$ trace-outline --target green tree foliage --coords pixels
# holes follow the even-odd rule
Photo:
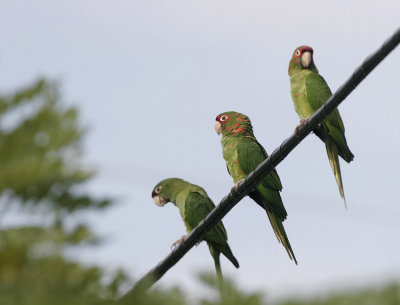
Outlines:
[[[87,267],[75,262],[67,260],[62,254],[65,246],[70,245],[75,245],[84,241],[90,234],[86,228],[79,227],[70,232],[65,232],[61,228],[49,227],[23,227],[0,231],[0,304],[52,305],[57,304],[111,304],[112,300],[119,294],[119,285],[127,281],[126,276],[120,271],[113,275],[107,284],[103,282],[104,273],[99,267]]]
[[[292,300],[277,302],[268,302],[262,293],[258,292],[245,292],[238,288],[232,280],[225,278],[222,297],[219,292],[218,281],[214,275],[206,274],[201,274],[200,279],[201,283],[212,290],[205,297],[195,300],[191,299],[191,303],[186,301],[176,288],[169,291],[162,292],[153,288],[147,293],[137,293],[140,297],[125,300],[121,305],[135,304],[133,305],[162,304],[170,305],[168,304],[207,305],[305,305],[396,305],[400,304],[400,286],[397,284],[389,285],[382,289],[366,289],[363,291],[342,293],[323,298],[311,298],[307,300]],[[157,298],[161,296],[165,299]]]
[[[84,133],[78,122],[78,110],[73,107],[65,107],[60,98],[58,86],[45,80],[39,80],[34,84],[11,95],[0,97],[0,217],[12,210],[14,218],[29,213],[29,217],[21,217],[21,221],[27,224],[12,228],[5,222],[0,223],[0,304],[8,305],[85,304],[111,304],[120,293],[121,287],[129,281],[122,271],[118,271],[113,274],[106,273],[98,267],[82,265],[67,258],[64,253],[66,248],[94,241],[95,237],[87,226],[80,224],[76,225],[76,218],[66,226],[65,220],[80,211],[91,209],[101,209],[109,205],[109,200],[99,200],[83,193],[83,183],[92,177],[93,171],[85,169],[80,163],[82,137]],[[45,220],[42,226],[32,225],[31,218]]]
[[[201,305],[261,305],[265,304],[263,301],[263,295],[260,293],[250,293],[250,294],[240,291],[233,281],[228,279],[224,279],[222,294],[218,293],[219,291],[219,287],[217,279],[213,276],[206,274],[201,274],[200,278],[203,283],[209,287],[214,290],[214,295],[216,296],[212,300],[206,299],[201,300]]]
[[[93,175],[92,171],[83,169],[79,161],[80,155],[80,148],[83,132],[77,121],[78,111],[75,107],[64,108],[61,102],[57,85],[41,79],[33,85],[8,96],[0,97],[0,193],[2,197],[2,205],[12,204],[29,205],[45,205],[55,211],[60,212],[65,211],[69,212],[90,207],[100,208],[109,204],[109,200],[95,200],[87,195],[83,195],[76,191],[76,186],[87,180]]]
[[[369,289],[364,291],[358,292],[352,292],[344,294],[341,294],[318,300],[296,301],[294,300],[281,303],[281,305],[356,305],[396,305],[400,304],[400,286],[396,284],[392,284],[380,290],[376,289]]]
[[[144,291],[138,290],[134,292],[123,298],[117,300],[116,303],[118,305],[152,305],[156,304],[165,305],[189,305],[186,299],[182,293],[177,287],[171,289],[163,290],[157,288],[153,288],[149,291]]]

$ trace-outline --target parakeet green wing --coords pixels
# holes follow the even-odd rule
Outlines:
[[[344,134],[345,128],[342,120],[338,110],[336,109],[321,123],[324,125],[325,131],[321,131],[322,133],[327,133],[331,136],[333,141],[337,144],[338,148],[338,153],[346,162],[350,162],[354,157],[348,148]],[[326,82],[323,77],[316,73],[309,73],[305,80],[307,98],[310,105],[315,111],[319,109],[329,98],[332,94]],[[323,134],[320,136],[317,130],[316,134],[324,141],[324,136]]]
[[[340,116],[339,112],[336,108],[323,122],[323,128],[325,128],[325,133],[328,133],[337,146],[339,155],[346,161],[349,162],[353,159],[353,155],[348,148],[344,134],[344,127],[342,119]],[[306,84],[306,92],[308,101],[311,106],[315,111],[321,107],[329,98],[332,94],[326,82],[323,77],[316,73],[310,73],[306,78],[305,82]]]
[[[270,173],[256,186],[256,190],[248,194],[255,202],[263,204],[268,216],[275,234],[279,242],[283,244],[290,258],[291,258],[297,263],[295,256],[282,223],[282,222],[287,216],[287,212],[283,204],[280,194],[282,187],[280,179],[275,169]],[[241,141],[238,145],[238,159],[239,165],[246,174],[248,174],[254,170],[261,162],[265,160],[268,156],[264,148],[255,140],[253,141]]]
[[[261,193],[266,200],[264,200],[277,217],[282,220],[286,219],[287,213],[279,193],[282,189],[282,185],[279,177],[275,169],[270,173],[256,186],[257,191]],[[240,166],[246,175],[250,174],[259,164],[265,160],[268,156],[263,147],[255,140],[253,141],[240,141],[237,146],[239,167]]]
[[[306,92],[309,104],[315,111],[319,109],[326,101],[332,94],[326,82],[323,77],[316,73],[309,73],[305,80],[306,88]]]
[[[197,192],[191,192],[187,197],[185,204],[185,217],[184,221],[193,228],[197,226],[213,209],[215,207],[211,200],[207,196],[206,198],[201,194]],[[235,257],[234,257],[230,248],[227,243],[227,236],[226,231],[222,223],[220,221],[205,235],[204,240],[217,250],[222,253],[238,268],[239,264]]]

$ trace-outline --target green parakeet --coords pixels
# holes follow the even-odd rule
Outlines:
[[[223,150],[223,156],[226,162],[228,171],[236,184],[234,188],[254,170],[263,161],[269,156],[263,147],[259,143],[254,136],[250,119],[246,115],[233,111],[220,113],[216,118],[215,129],[218,134],[222,134],[221,142]],[[280,194],[282,187],[280,179],[276,170],[267,175],[255,188],[249,195],[255,202],[265,210],[267,214],[278,241],[282,243],[286,250],[290,258],[297,262],[286,233],[282,222],[287,218],[287,213],[282,201]]]
[[[306,46],[296,48],[290,61],[288,72],[290,77],[291,91],[291,95],[294,103],[295,109],[301,121],[300,125],[304,123],[309,117],[327,101],[332,94],[325,80],[318,72],[313,59],[313,48]],[[328,156],[341,196],[346,204],[338,156],[339,154],[346,162],[350,163],[354,157],[347,144],[345,136],[345,129],[339,112],[336,108],[313,132],[325,143]]]
[[[156,205],[163,206],[167,203],[171,202],[178,207],[182,218],[186,227],[188,234],[212,211],[215,206],[213,202],[208,196],[205,190],[199,186],[190,183],[184,180],[177,178],[168,178],[158,183],[154,188],[152,192],[152,197]],[[207,243],[211,254],[214,260],[217,276],[221,284],[223,278],[220,263],[220,253],[224,254],[232,263],[236,268],[240,268],[237,260],[234,256],[227,242],[227,234],[222,222],[220,222],[204,235],[204,239]],[[181,236],[183,237],[172,245],[178,244],[183,241],[186,236]]]

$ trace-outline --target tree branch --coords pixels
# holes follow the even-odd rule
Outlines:
[[[156,282],[186,254],[193,246],[201,241],[206,233],[216,224],[242,199],[268,174],[309,134],[348,96],[369,73],[400,43],[400,27],[378,50],[368,57],[365,60],[354,72],[350,77],[328,100],[323,106],[311,116],[304,125],[299,128],[297,133],[292,135],[288,138],[265,160],[252,172],[238,188],[237,192],[231,193],[224,197],[218,205],[213,210],[188,236],[181,244],[172,251],[169,255],[137,282],[134,286],[123,298],[125,299],[138,290],[147,290]]]

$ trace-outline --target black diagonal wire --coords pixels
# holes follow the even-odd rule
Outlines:
[[[206,233],[216,224],[242,199],[268,174],[325,118],[345,99],[366,76],[400,43],[400,27],[378,50],[364,60],[364,61],[354,72],[350,77],[328,100],[319,110],[315,112],[303,126],[299,128],[297,133],[292,135],[288,138],[265,160],[252,172],[238,188],[236,193],[228,193],[213,210],[188,236],[181,244],[177,247],[163,260],[138,281],[134,286],[124,297],[128,297],[138,289],[148,289],[157,281],[187,253],[193,246],[201,241]]]

